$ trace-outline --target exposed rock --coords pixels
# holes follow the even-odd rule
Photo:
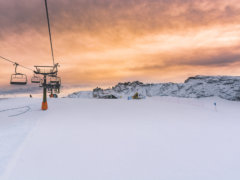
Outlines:
[[[75,92],[67,96],[69,98],[93,98],[93,94],[92,91],[81,91],[79,92]]]
[[[226,76],[194,76],[196,77],[191,77],[187,79],[184,83],[169,83],[149,84],[145,84],[138,81],[122,83],[119,83],[111,89],[104,89],[98,88],[94,89],[92,94],[94,98],[102,98],[111,97],[122,98],[132,96],[137,93],[141,96],[145,96],[149,97],[156,96],[170,96],[177,97],[194,98],[198,98],[216,96],[225,99],[235,101],[240,101],[240,77]]]

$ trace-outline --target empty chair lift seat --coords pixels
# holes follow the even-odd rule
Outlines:
[[[27,83],[27,76],[25,74],[17,73],[16,74],[12,74],[11,77],[10,84],[15,85],[26,85]]]

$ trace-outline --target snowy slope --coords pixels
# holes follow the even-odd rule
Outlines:
[[[156,96],[168,96],[177,97],[194,98],[198,98],[215,96],[220,97],[224,99],[236,101],[240,101],[240,77],[222,76],[194,76],[196,77],[191,77],[187,79],[184,83],[170,83],[148,84],[144,84],[140,82],[136,81],[134,82],[120,83],[111,89],[105,89],[97,88],[93,90],[93,97],[98,98],[108,98],[112,95],[118,98],[132,96],[137,92],[141,95],[149,97]],[[74,97],[81,97],[81,92],[77,93],[76,92]],[[71,94],[69,97],[73,97]]]
[[[239,143],[240,131],[240,103],[216,98],[189,99],[166,97],[155,97],[137,101],[93,99],[74,99],[70,98],[54,99],[49,99],[49,110],[45,112],[40,111],[41,99],[28,99],[24,98],[0,100],[0,110],[16,107],[30,106],[30,111],[17,116],[9,117],[27,109],[22,109],[0,112],[0,180],[97,180],[173,180],[191,180],[196,179],[203,180],[240,180],[240,147]],[[217,102],[217,109],[212,105]]]

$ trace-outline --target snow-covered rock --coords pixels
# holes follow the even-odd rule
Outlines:
[[[93,97],[92,94],[93,94],[92,91],[81,91],[79,92],[75,92],[71,94],[70,94],[66,97],[71,98],[92,98]]]
[[[112,97],[121,98],[125,98],[129,96],[133,96],[137,91],[139,95],[148,97],[157,96],[168,96],[177,97],[194,98],[198,98],[215,96],[220,97],[224,99],[236,101],[240,101],[240,77],[236,76],[194,76],[196,77],[191,77],[187,79],[184,83],[167,83],[149,84],[145,84],[138,81],[122,83],[119,83],[111,89],[105,89],[97,88],[93,90],[92,95],[95,98],[108,98]],[[82,92],[78,92],[76,97],[81,97]]]

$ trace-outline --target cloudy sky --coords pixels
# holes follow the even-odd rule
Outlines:
[[[115,0],[48,0],[48,5],[52,31],[54,49],[56,61],[61,64],[60,74],[65,84],[93,86],[106,85],[112,85],[120,81],[127,81],[138,80],[146,82],[181,82],[189,76],[199,75],[240,75],[240,5],[239,0]],[[51,65],[51,55],[45,11],[44,0],[0,0],[0,55],[18,62],[29,67],[36,65]],[[10,74],[14,71],[14,67],[9,63],[0,60],[0,85],[8,84]],[[19,69],[20,72],[32,74],[24,69]]]

